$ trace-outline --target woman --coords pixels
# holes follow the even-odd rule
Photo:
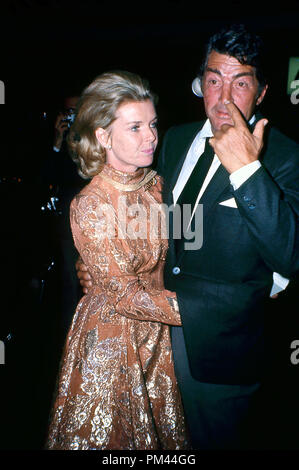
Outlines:
[[[161,179],[150,168],[157,143],[156,115],[153,95],[140,77],[126,72],[116,72],[102,74],[85,89],[79,101],[76,118],[69,135],[69,145],[81,175],[92,180],[72,201],[70,212],[71,227],[75,244],[93,279],[93,286],[79,303],[67,338],[47,446],[50,449],[145,449],[188,449],[181,401],[174,373],[168,325],[181,325],[175,293],[165,290],[163,284],[163,268],[168,240],[162,237],[163,226],[152,224],[151,210],[161,203]]]

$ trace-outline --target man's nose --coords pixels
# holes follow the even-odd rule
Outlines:
[[[231,85],[229,84],[223,84],[221,91],[220,100],[222,104],[226,101],[233,101]]]

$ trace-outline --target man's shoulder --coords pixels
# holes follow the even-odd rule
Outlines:
[[[275,127],[271,127],[266,133],[265,138],[265,151],[268,157],[272,159],[276,157],[281,161],[282,156],[283,154],[287,160],[294,159],[299,162],[299,144],[286,135],[282,133],[279,129]]]
[[[293,180],[298,179],[299,175],[299,144],[283,133],[276,127],[271,127],[265,132],[264,149],[261,158],[265,166],[272,175],[274,177],[279,177],[287,175]]]
[[[269,144],[278,149],[277,150],[282,147],[289,148],[290,148],[298,152],[299,150],[299,144],[286,135],[282,133],[279,129],[275,127],[271,127],[269,133]]]
[[[178,125],[170,127],[166,133],[163,139],[163,147],[165,151],[169,151],[175,154],[181,154],[181,152],[185,151],[186,147],[190,146],[192,142],[198,133],[202,128],[205,122],[206,121],[200,121],[196,122],[192,122]]]
[[[172,165],[175,165],[176,163],[186,151],[186,150],[191,144],[193,140],[197,134],[201,129],[205,121],[200,121],[196,122],[192,122],[173,126],[168,129],[163,138],[161,151],[160,152],[156,168],[160,174],[164,176],[164,174],[168,171],[167,168],[169,169],[169,165],[166,165],[170,157],[171,159]]]

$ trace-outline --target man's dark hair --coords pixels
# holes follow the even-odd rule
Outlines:
[[[263,89],[267,82],[266,76],[262,66],[262,60],[265,59],[263,52],[264,52],[264,45],[262,39],[255,34],[246,30],[245,25],[240,24],[239,24],[224,28],[219,32],[213,35],[209,40],[206,46],[204,59],[200,71],[200,75],[202,78],[208,61],[209,54],[213,51],[231,56],[235,58],[243,65],[249,65],[255,67],[256,76],[259,83],[259,92]]]

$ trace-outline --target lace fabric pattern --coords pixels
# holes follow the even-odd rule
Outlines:
[[[149,177],[148,170],[139,169],[133,174],[120,173],[106,164],[102,170],[72,201],[70,212],[71,225],[75,244],[93,279],[93,286],[78,304],[66,341],[51,419],[47,444],[48,449],[74,450],[111,449],[126,450],[189,449],[181,400],[174,372],[169,329],[169,325],[181,325],[176,295],[163,287],[163,271],[167,247],[167,239],[163,237],[163,215],[160,228],[155,223],[155,237],[149,236],[151,228],[150,212],[151,206],[161,204],[161,179],[157,176]],[[125,196],[126,207],[134,210],[119,210],[119,200],[120,196]],[[126,212],[131,231],[127,230],[122,219]],[[140,226],[147,229],[147,236],[140,236]],[[146,175],[146,185],[140,183]],[[136,209],[141,208],[136,221]]]

